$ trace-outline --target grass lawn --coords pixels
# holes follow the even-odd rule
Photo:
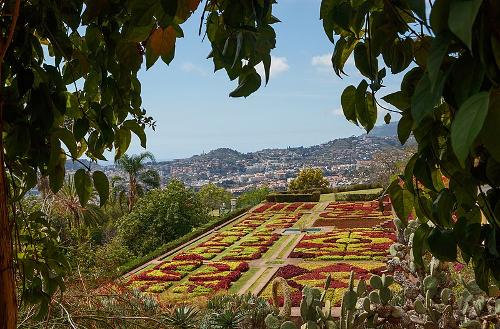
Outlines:
[[[383,189],[381,188],[375,188],[371,189],[357,190],[351,191],[339,192],[335,194],[340,194],[344,195],[349,194],[372,194],[381,193]]]
[[[330,202],[335,201],[335,193],[330,193],[328,194],[321,194],[320,198],[320,202]]]
[[[250,279],[261,269],[257,267],[251,267],[248,271],[243,274],[237,281],[233,283],[228,291],[230,293],[238,293],[239,291],[248,281]]]

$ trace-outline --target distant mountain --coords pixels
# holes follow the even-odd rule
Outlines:
[[[87,168],[84,166],[91,167],[94,171],[94,169],[98,170],[97,169],[101,170],[102,166],[93,162],[91,163],[89,160],[85,159],[79,159],[79,161],[67,160],[65,166],[66,170],[76,171],[77,170],[83,168]]]
[[[384,137],[390,137],[397,136],[397,127],[398,123],[396,122],[391,122],[391,123],[378,126],[375,126],[368,134],[369,136]]]

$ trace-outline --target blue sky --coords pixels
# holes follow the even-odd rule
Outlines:
[[[177,40],[175,60],[168,66],[159,60],[153,68],[141,71],[143,105],[149,114],[155,118],[157,124],[156,131],[148,130],[148,150],[154,153],[158,160],[187,157],[221,147],[229,147],[242,152],[249,152],[265,148],[316,145],[336,138],[362,134],[362,130],[346,120],[341,111],[340,96],[344,88],[350,84],[357,85],[362,77],[353,70],[352,58],[348,62],[346,71],[350,76],[341,79],[335,75],[330,63],[330,55],[334,48],[324,33],[319,16],[320,0],[281,0],[274,8],[274,13],[282,22],[274,25],[277,35],[277,46],[274,51],[270,82],[248,98],[228,98],[229,92],[236,87],[236,81],[231,82],[222,70],[214,74],[212,61],[206,59],[210,46],[209,42],[197,35],[201,7],[183,26],[185,37]],[[398,83],[394,78],[384,82],[387,87],[382,94],[389,93]],[[143,151],[135,137],[128,153],[137,153]],[[379,122],[383,122],[382,118],[385,113],[379,111]]]

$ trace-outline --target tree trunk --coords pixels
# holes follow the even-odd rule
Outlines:
[[[0,329],[12,329],[16,328],[17,316],[17,310],[16,293],[14,275],[13,257],[12,234],[12,226],[9,220],[8,213],[7,185],[4,162],[3,145],[3,140],[2,136],[3,128],[3,122],[2,111],[3,113],[2,99],[0,99]]]
[[[0,39],[0,329],[15,329],[17,324],[17,303],[13,259],[14,255],[12,241],[12,226],[9,220],[8,211],[8,188],[4,158],[3,139],[3,109],[4,101],[2,93],[4,86],[4,82],[2,79],[2,68],[7,51],[13,39],[18,17],[19,17],[21,0],[15,0],[12,8],[10,8],[4,3],[2,15],[7,14],[10,9],[11,22],[7,30],[3,30]]]
[[[136,179],[133,175],[129,174],[129,198],[128,202],[129,212],[131,212],[133,208],[135,202],[136,192]]]

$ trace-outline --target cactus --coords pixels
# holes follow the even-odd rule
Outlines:
[[[290,287],[284,278],[278,277],[273,280],[272,285],[272,302],[275,307],[280,310],[278,315],[270,314],[266,317],[265,322],[266,326],[270,329],[295,329],[293,322],[287,321],[291,315],[291,309],[292,305],[291,298]],[[282,308],[279,307],[279,288],[281,287],[284,299],[284,303]]]

